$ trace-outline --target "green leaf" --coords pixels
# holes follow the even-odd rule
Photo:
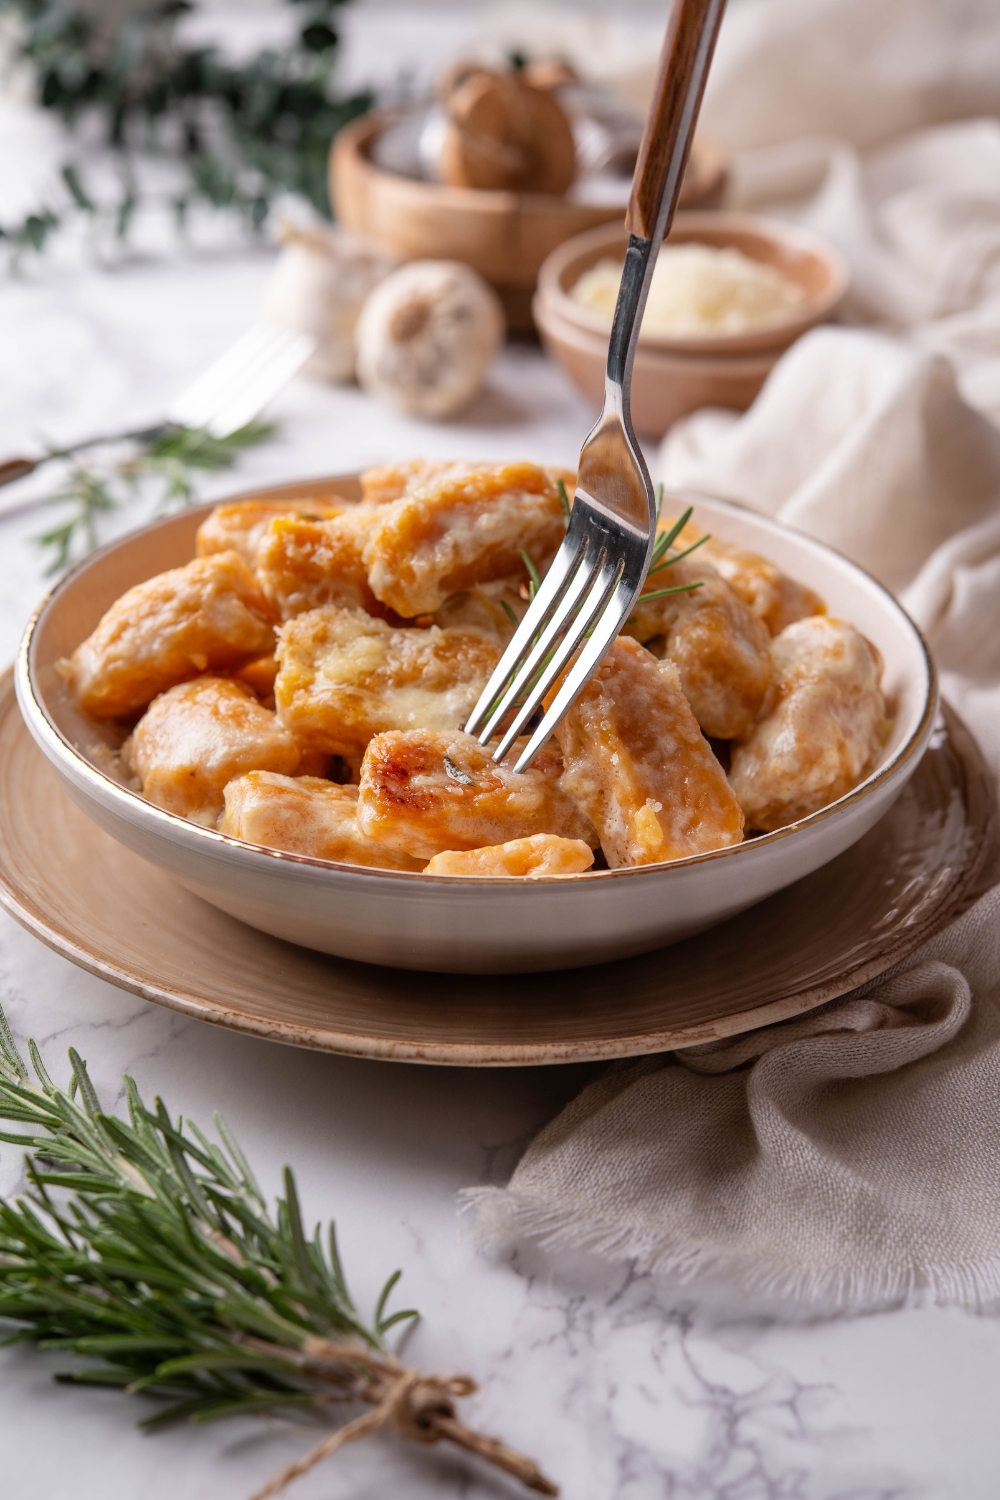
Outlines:
[[[683,592],[692,592],[704,586],[701,582],[696,582],[665,588],[641,594],[637,602],[646,603],[671,595]]]
[[[54,1378],[60,1384],[85,1384],[120,1388],[125,1389],[131,1380],[128,1372],[111,1369],[86,1369],[76,1371],[56,1374]]]
[[[390,1276],[383,1287],[376,1306],[373,1319],[374,1326],[381,1333],[384,1326],[383,1317],[385,1306],[392,1291],[398,1282],[402,1274],[401,1269],[397,1269]]]
[[[393,1314],[379,1324],[379,1332],[383,1334],[392,1327],[404,1321],[413,1319],[417,1319],[421,1316],[416,1309],[404,1309]]]
[[[191,1373],[236,1370],[243,1371],[263,1370],[283,1376],[297,1376],[300,1370],[293,1362],[271,1358],[249,1351],[236,1350],[230,1353],[211,1353],[187,1355],[163,1362],[147,1379],[147,1383],[153,1383],[154,1379],[168,1381],[177,1376]]]
[[[541,577],[535,564],[529,555],[524,549],[520,549],[520,555],[528,572],[530,580],[529,585],[529,600],[533,600],[541,584]]]
[[[185,1348],[185,1340],[175,1336],[165,1335],[85,1335],[58,1339],[38,1340],[39,1347],[49,1349],[64,1348],[81,1355],[100,1355],[108,1358],[117,1356],[159,1352],[175,1348]]]
[[[245,1188],[259,1204],[263,1205],[264,1199],[260,1188],[249,1164],[236,1139],[221,1113],[217,1111],[213,1114],[213,1120],[228,1153],[242,1179]]]
[[[16,1046],[5,1015],[0,1008],[0,1056],[1,1060],[0,1064],[8,1073],[12,1073],[16,1079],[26,1083],[29,1077],[27,1068]]]
[[[97,211],[97,206],[83,188],[77,169],[71,164],[65,164],[62,169],[61,175],[78,208],[90,215],[94,215]]]
[[[75,1049],[71,1047],[68,1052],[74,1076],[74,1080],[79,1090],[86,1109],[91,1118],[96,1120],[101,1113],[99,1101],[88,1074],[86,1064],[79,1056]]]
[[[710,540],[710,534],[705,534],[685,549],[661,562],[655,567],[651,567],[647,577],[672,565],[686,557]]]

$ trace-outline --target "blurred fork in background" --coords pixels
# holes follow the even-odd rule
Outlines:
[[[224,439],[248,424],[293,377],[316,349],[312,336],[290,332],[261,321],[209,367],[170,404],[161,422],[141,428],[97,436],[33,457],[16,457],[0,462],[0,487],[29,475],[50,460],[66,458],[90,448],[127,441],[152,443],[176,428],[201,429],[215,439]],[[15,506],[2,510],[6,516],[23,507]],[[40,498],[25,503],[25,507],[42,503]]]

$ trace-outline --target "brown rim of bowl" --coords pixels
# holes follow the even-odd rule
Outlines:
[[[745,351],[691,352],[651,340],[642,340],[637,345],[634,372],[653,367],[656,372],[681,376],[749,377],[758,376],[763,380],[786,351],[780,348]],[[532,300],[532,315],[542,336],[569,345],[585,357],[599,361],[602,385],[608,345],[607,330],[599,334],[589,328],[562,316],[561,312],[537,292]]]
[[[611,205],[593,204],[571,199],[567,194],[533,193],[510,189],[471,188],[394,172],[372,160],[372,148],[377,135],[407,115],[407,106],[389,106],[369,111],[348,123],[336,135],[333,144],[343,154],[350,154],[372,176],[394,183],[410,184],[444,209],[480,206],[504,207],[519,203],[565,206],[567,213],[608,212],[617,217],[624,213],[624,203]],[[692,144],[692,161],[688,163],[701,198],[722,192],[729,173],[731,156],[719,141],[698,131]],[[715,211],[694,207],[683,212],[698,213]]]
[[[689,211],[676,214],[670,238],[675,244],[693,241],[719,243],[741,234],[769,241],[823,265],[829,279],[825,289],[811,297],[794,313],[740,333],[673,336],[640,333],[640,345],[669,352],[709,355],[744,352],[748,346],[781,347],[815,324],[831,317],[845,296],[850,279],[847,263],[837,250],[812,233],[795,225],[752,214],[726,211]],[[628,236],[619,224],[601,225],[574,235],[550,253],[539,270],[537,295],[565,320],[607,339],[610,333],[610,321],[575,302],[564,285],[564,276],[574,261],[594,250],[592,265],[604,250],[609,253],[619,244],[623,255]]]
[[[41,601],[26,625],[15,663],[15,684],[19,701],[27,701],[33,713],[35,727],[60,758],[68,754],[79,772],[106,800],[109,796],[127,822],[137,809],[143,817],[160,824],[172,842],[200,839],[217,848],[224,847],[251,863],[264,858],[322,870],[338,870],[385,881],[424,881],[443,886],[457,885],[510,887],[512,877],[427,876],[422,872],[392,871],[324,860],[252,844],[195,823],[155,806],[97,769],[78,752],[53,723],[35,691],[30,659],[36,629],[49,606],[95,560],[125,545],[136,536],[177,521],[171,516],[109,543],[78,563]],[[768,846],[827,819],[865,797],[915,756],[929,737],[938,709],[938,681],[933,661],[922,633],[896,599],[873,575],[831,547],[790,526],[733,501],[689,490],[680,493],[689,498],[699,497],[737,512],[748,512],[770,529],[791,532],[809,545],[834,554],[870,581],[914,634],[920,646],[928,678],[927,699],[917,725],[892,757],[845,795],[803,819],[736,845],[674,860],[635,867],[531,877],[539,885],[640,877],[671,868],[680,868],[738,856],[747,850]],[[209,513],[217,505],[266,498],[269,493],[285,493],[296,485],[281,484],[217,499],[186,513],[190,517]],[[356,476],[337,475],[325,480],[302,481],[303,486],[332,485]]]

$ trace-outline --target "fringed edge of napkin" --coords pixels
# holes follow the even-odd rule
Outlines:
[[[850,1270],[767,1261],[732,1249],[686,1243],[654,1244],[631,1226],[610,1226],[504,1188],[479,1186],[459,1192],[460,1213],[468,1218],[471,1237],[481,1250],[498,1253],[527,1238],[546,1251],[591,1253],[608,1262],[630,1262],[639,1273],[650,1274],[693,1291],[702,1287],[724,1288],[771,1310],[790,1305],[816,1315],[871,1312],[915,1305],[961,1306],[976,1312],[1000,1311],[1000,1260],[955,1263],[947,1266],[912,1266],[895,1274],[880,1270]]]

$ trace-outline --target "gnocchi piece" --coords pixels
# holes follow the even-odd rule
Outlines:
[[[847,793],[869,772],[890,727],[880,686],[882,665],[879,653],[852,625],[825,615],[815,615],[791,624],[771,642],[772,680],[762,715],[749,737],[732,747],[730,782],[751,828],[770,831],[802,819]]]
[[[608,865],[614,868],[666,861],[738,844],[743,834],[743,815],[723,771],[699,729],[681,685],[678,670],[670,660],[659,662],[634,640],[620,637],[555,733],[566,763],[562,784],[595,824]]]
[[[593,852],[585,841],[548,834],[536,834],[528,837],[468,851],[445,851],[434,856],[426,866],[424,873],[469,877],[487,877],[510,876],[529,878],[559,874],[581,873],[593,865]]]
[[[399,499],[432,478],[448,470],[460,466],[450,461],[434,461],[417,458],[408,461],[371,468],[361,474],[362,502],[369,505],[382,505]]]
[[[218,825],[220,831],[250,843],[314,858],[369,867],[414,871],[422,869],[423,861],[375,843],[358,831],[356,818],[358,786],[339,785],[311,776],[292,777],[264,770],[250,772],[230,781],[225,789],[225,810]]]
[[[279,617],[284,621],[327,603],[383,615],[384,611],[369,587],[363,556],[364,543],[378,512],[358,505],[325,522],[287,515],[273,519],[262,535],[256,555],[257,572],[263,592]]]
[[[128,744],[128,761],[142,783],[143,795],[156,805],[198,823],[214,827],[224,805],[224,788],[233,778],[251,770],[273,771],[288,775],[298,769],[301,751],[293,738],[272,713],[259,704],[248,688],[231,679],[204,677],[173,687],[155,699],[136,727]]]
[[[714,568],[696,555],[655,572],[647,581],[645,592],[696,582],[699,588],[646,602],[640,595],[625,633],[644,643],[662,635],[664,654],[676,665],[682,688],[704,733],[725,740],[748,734],[760,711],[770,678],[769,637],[764,625],[720,577]]]
[[[496,584],[481,586],[450,596],[433,615],[433,622],[442,627],[458,627],[477,631],[505,646],[512,636],[527,607],[518,590],[514,580],[503,580]]]
[[[371,741],[362,764],[358,813],[359,829],[380,842],[427,859],[445,851],[474,850],[544,833],[596,845],[597,837],[588,819],[560,784],[561,759],[551,751],[543,751],[528,770],[520,775],[506,765],[495,765],[489,750],[461,731],[440,732],[421,727],[411,731],[382,733]]]
[[[274,709],[274,684],[278,668],[276,656],[273,651],[265,656],[258,657],[240,667],[232,673],[233,678],[249,687],[265,706]]]
[[[70,661],[69,674],[80,708],[95,718],[129,717],[143,710],[160,692],[209,670],[229,668],[247,659],[270,653],[275,643],[270,607],[239,553],[231,550],[200,559],[161,574],[129,590],[112,605],[91,635],[78,647]]]
[[[454,729],[466,721],[502,651],[498,643],[475,631],[452,628],[394,628],[359,611],[326,606],[295,618],[280,629],[275,697],[279,717],[302,745],[348,757],[363,752],[372,737],[385,731],[415,728]]]
[[[384,509],[364,548],[369,583],[376,597],[406,618],[436,611],[450,595],[483,583],[520,574],[522,549],[540,566],[552,556],[564,536],[565,524],[556,481],[544,470],[531,463],[513,463],[482,467],[452,466]]]
[[[772,636],[779,634],[790,624],[803,618],[825,613],[826,604],[813,590],[785,574],[773,563],[760,555],[712,537],[704,546],[705,557],[734,591],[764,624]]]
[[[197,556],[206,556],[229,550],[236,550],[251,569],[255,566],[257,548],[260,540],[273,519],[279,516],[294,515],[313,520],[329,519],[339,514],[349,503],[334,496],[294,500],[265,500],[241,501],[217,506],[198,529],[196,540]]]
[[[759,554],[711,535],[699,549],[701,557],[712,565],[723,579],[764,624],[772,636],[779,634],[789,624],[811,615],[826,613],[825,603],[815,592],[782,572],[773,562]],[[691,546],[703,533],[690,521],[679,535],[678,546]],[[659,530],[668,529],[675,523],[667,518],[660,521]]]

